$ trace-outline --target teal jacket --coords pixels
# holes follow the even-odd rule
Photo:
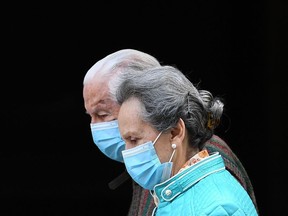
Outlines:
[[[210,156],[193,165],[164,182],[155,186],[154,187],[154,193],[153,197],[157,204],[153,212],[153,215],[160,216],[205,216],[226,216],[230,215],[237,216],[256,216],[258,215],[255,207],[249,195],[236,179],[232,176],[230,172],[225,169],[225,165],[223,159],[219,153],[215,153]]]

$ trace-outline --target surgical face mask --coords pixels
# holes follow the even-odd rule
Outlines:
[[[122,139],[119,130],[118,126],[118,122],[119,121],[115,120],[113,121],[105,122],[90,124],[93,140],[96,146],[108,157],[114,160],[121,162],[123,162],[123,159],[122,152],[125,148],[125,143]]]
[[[150,141],[130,149],[122,151],[124,161],[127,171],[133,179],[136,182],[142,187],[146,189],[152,190],[155,185],[160,183],[170,178],[171,175],[173,162],[171,162],[173,156],[175,151],[175,144],[173,144],[174,150],[170,159],[169,162],[161,163],[157,155],[154,145],[162,132],[157,136],[154,142]]]

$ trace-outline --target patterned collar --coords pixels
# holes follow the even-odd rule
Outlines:
[[[178,173],[183,171],[184,170],[188,168],[194,164],[195,164],[200,161],[209,156],[209,154],[207,150],[203,150],[199,152],[188,160],[182,167],[179,171]]]

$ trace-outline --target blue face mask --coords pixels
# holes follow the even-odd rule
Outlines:
[[[148,142],[130,149],[122,151],[124,161],[127,171],[136,183],[137,183],[141,186],[146,189],[152,190],[155,185],[160,183],[170,178],[171,175],[173,162],[171,162],[173,156],[175,151],[175,148],[169,161],[161,164],[161,163],[157,155],[154,145],[162,132],[157,136],[154,142],[150,141]]]
[[[114,160],[121,162],[123,162],[123,159],[122,152],[125,148],[125,143],[122,139],[118,128],[118,122],[119,121],[115,120],[113,121],[105,122],[90,124],[93,140],[97,147],[108,157]]]

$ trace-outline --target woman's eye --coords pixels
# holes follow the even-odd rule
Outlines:
[[[137,141],[138,140],[133,139],[129,141],[131,142],[130,143],[134,145],[136,145]]]
[[[130,144],[131,145],[136,145],[137,143],[137,139],[133,137],[127,137],[129,138],[125,138],[125,142]]]

